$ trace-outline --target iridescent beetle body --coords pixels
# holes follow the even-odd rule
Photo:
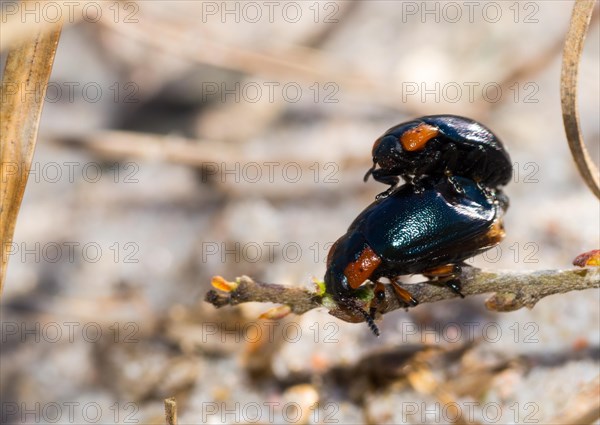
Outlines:
[[[421,182],[419,191],[409,184],[400,187],[389,196],[371,203],[353,222],[348,230],[332,247],[328,256],[325,279],[326,291],[341,305],[357,311],[354,300],[357,289],[367,281],[376,282],[376,296],[381,297],[383,293],[379,278],[388,278],[401,302],[415,306],[418,302],[404,289],[396,284],[400,276],[412,274],[424,274],[429,277],[443,276],[451,289],[459,293],[459,282],[454,279],[463,261],[498,244],[504,236],[502,217],[507,204],[503,195],[491,200],[488,194],[473,181],[462,177],[455,178],[463,190],[459,194],[445,177],[424,177]]]

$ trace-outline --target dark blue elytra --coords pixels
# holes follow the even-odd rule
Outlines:
[[[490,200],[488,196],[474,181],[457,176],[456,181],[462,186],[464,193],[458,193],[446,178],[426,177],[420,183],[421,191],[417,191],[414,186],[407,184],[399,188],[390,195],[371,204],[353,221],[348,230],[334,245],[329,254],[325,280],[327,292],[338,299],[351,297],[353,291],[344,272],[349,264],[357,261],[367,246],[380,258],[381,262],[368,279],[374,282],[381,277],[392,278],[403,275],[419,273],[425,270],[449,264],[457,264],[494,246],[498,241],[491,240],[486,236],[494,225],[499,225],[504,208],[501,203]]]

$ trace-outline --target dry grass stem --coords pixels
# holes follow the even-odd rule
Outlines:
[[[38,128],[46,90],[52,67],[62,25],[56,23],[49,32],[39,32],[35,37],[9,52],[2,82],[0,120],[0,159],[2,166],[2,185],[0,191],[0,255],[0,294],[1,294],[9,256],[4,255],[4,248],[11,243],[17,218],[27,181],[37,137]]]
[[[165,413],[166,425],[177,425],[177,405],[176,401],[174,397],[171,397],[164,400]]]
[[[564,46],[561,76],[561,102],[563,114],[563,118],[567,140],[578,169],[588,187],[600,200],[600,179],[598,169],[590,157],[585,146],[579,123],[579,117],[577,103],[577,87],[579,66],[585,38],[596,2],[587,0],[578,0],[574,6],[570,26]]]

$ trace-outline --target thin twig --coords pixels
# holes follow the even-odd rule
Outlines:
[[[110,130],[104,130],[83,134],[61,135],[46,135],[44,141],[50,143],[71,148],[83,149],[97,155],[112,159],[138,158],[200,168],[208,165],[225,163],[229,166],[237,162],[247,163],[254,162],[266,162],[275,160],[272,155],[260,154],[246,154],[237,149],[226,146],[221,140],[192,139],[176,136],[166,136],[148,133]],[[292,155],[284,157],[279,156],[275,159],[281,164],[290,163],[298,164],[303,169],[311,166],[317,161],[335,161],[341,169],[354,166],[367,166],[371,164],[371,159],[353,152],[347,152],[340,158],[320,155],[308,156],[301,158]]]
[[[301,158],[290,155],[284,156],[258,152],[245,154],[243,150],[235,149],[219,140],[193,139],[136,132],[118,131],[99,131],[86,134],[60,135],[45,135],[42,142],[72,149],[81,149],[102,159],[122,161],[155,161],[192,167],[198,170],[202,182],[219,182],[213,186],[217,193],[233,197],[257,196],[271,200],[279,200],[296,199],[300,196],[314,196],[314,180],[302,179],[294,185],[294,190],[290,191],[288,185],[266,184],[239,184],[236,180],[223,174],[223,170],[255,164],[264,170],[263,180],[266,181],[266,164],[271,164],[277,168],[278,173],[285,165],[290,164],[301,169],[304,174],[308,173],[315,163],[334,163],[341,173],[354,167],[368,168],[372,163],[369,157],[350,150],[343,151],[339,156],[330,156],[316,151],[312,154],[308,153]],[[344,196],[348,194],[367,193],[373,189],[368,185],[350,188],[351,183],[341,178],[338,183],[349,190],[333,191],[331,185],[323,188],[333,196]]]
[[[588,0],[577,0],[574,6],[570,26],[564,46],[561,76],[561,102],[565,129],[568,143],[578,169],[588,187],[600,200],[600,179],[598,169],[590,158],[584,143],[580,128],[577,104],[577,88],[579,64],[585,38],[596,2]]]
[[[165,411],[166,425],[177,425],[177,405],[175,397],[171,397],[164,400]]]
[[[600,287],[600,268],[594,267],[564,270],[552,270],[529,272],[486,271],[466,266],[459,277],[462,284],[461,292],[466,296],[490,293],[494,293],[486,302],[486,307],[491,310],[507,312],[526,307],[531,308],[541,299],[550,295],[565,293],[570,291],[587,289]],[[257,282],[246,276],[241,276],[232,286],[230,292],[211,290],[206,294],[205,300],[216,307],[231,306],[248,302],[269,302],[287,305],[294,314],[302,314],[317,307],[326,307],[330,309],[329,313],[343,320],[354,323],[364,321],[364,317],[340,308],[328,297],[304,289],[274,284]],[[401,285],[406,289],[422,304],[455,298],[457,295],[444,286],[424,282],[422,283]],[[384,314],[406,306],[399,303],[390,285],[386,285],[387,304],[379,313]]]

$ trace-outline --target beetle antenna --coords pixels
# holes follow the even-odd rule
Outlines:
[[[349,300],[345,300],[344,305],[348,307],[352,310],[362,315],[373,334],[378,337],[380,336],[380,332],[377,325],[376,325],[372,316],[363,309],[354,303]]]
[[[370,176],[371,176],[376,167],[376,163],[374,159],[373,164],[373,166],[368,170],[363,179],[364,182],[367,182],[369,177]]]

